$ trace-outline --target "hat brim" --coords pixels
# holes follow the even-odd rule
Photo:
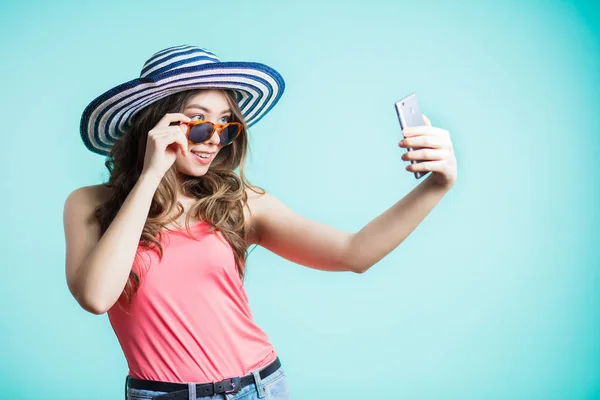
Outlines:
[[[117,86],[94,99],[84,110],[80,124],[80,131],[83,142],[90,151],[102,155],[107,155],[115,142],[130,126],[132,117],[140,110],[152,103],[171,94],[185,90],[217,88],[234,90],[238,97],[238,103],[248,126],[252,126],[261,119],[274,107],[281,97],[285,88],[285,82],[279,73],[267,65],[253,62],[219,62],[175,69],[152,77],[137,78]]]

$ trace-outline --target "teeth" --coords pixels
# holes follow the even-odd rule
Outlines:
[[[202,158],[209,158],[210,156],[211,155],[207,153],[197,152],[192,152]]]

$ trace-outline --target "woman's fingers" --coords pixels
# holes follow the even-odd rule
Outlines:
[[[185,115],[181,113],[166,113],[159,121],[155,126],[156,127],[166,127],[170,125],[171,123],[176,122],[190,122],[191,120],[190,118]]]
[[[440,160],[446,158],[448,151],[445,149],[434,149],[426,148],[424,149],[416,149],[402,154],[401,158],[406,161],[413,160]]]
[[[171,167],[176,160],[177,156],[177,150],[180,149],[183,156],[187,158],[188,150],[188,142],[185,133],[185,126],[180,126],[182,122],[188,122],[192,120],[185,115],[180,113],[173,113],[169,114],[165,114],[157,124],[148,132],[142,173],[150,174],[158,177],[162,179],[167,170]],[[169,125],[175,122],[180,122],[172,126]]]
[[[170,146],[176,147],[180,148],[183,156],[187,156],[188,150],[188,142],[187,138],[179,126],[169,126],[157,136],[161,141],[163,150]]]
[[[417,136],[427,134],[427,135],[442,136],[449,136],[449,132],[441,128],[426,125],[422,126],[405,127],[402,131],[403,136],[406,137]]]
[[[399,144],[400,147],[409,148],[421,147],[436,148],[446,148],[449,142],[446,138],[441,137],[437,135],[429,135],[425,134],[423,135],[408,137],[402,140]]]
[[[404,168],[408,171],[413,172],[426,172],[428,171],[442,173],[446,172],[447,168],[447,160],[436,160],[434,161],[426,161],[418,163],[413,163]]]

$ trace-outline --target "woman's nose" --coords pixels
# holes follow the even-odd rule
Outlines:
[[[217,129],[216,128],[212,135],[206,142],[208,144],[220,145],[220,137]]]

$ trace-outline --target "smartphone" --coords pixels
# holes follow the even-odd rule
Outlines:
[[[426,125],[422,115],[416,94],[412,93],[395,103],[395,106],[401,128],[402,129],[413,126],[421,126]],[[414,172],[415,178],[419,179],[426,175],[429,172]],[[424,161],[411,160],[410,164],[412,164]],[[411,147],[407,150],[413,150]]]

